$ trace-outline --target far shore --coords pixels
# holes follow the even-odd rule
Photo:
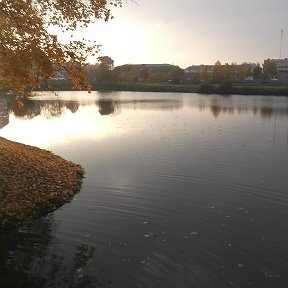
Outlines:
[[[231,82],[227,81],[222,83],[201,82],[196,84],[190,83],[157,82],[118,82],[108,85],[100,87],[94,86],[93,91],[124,91],[147,92],[168,92],[189,93],[212,94],[222,94],[227,95],[231,94],[244,95],[265,95],[288,96],[288,82],[268,81],[253,81]],[[51,89],[54,91],[72,91],[74,90],[69,80],[55,81],[55,80],[51,82]],[[45,91],[45,87],[41,88]]]

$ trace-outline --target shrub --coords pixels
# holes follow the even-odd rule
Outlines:
[[[212,84],[205,82],[204,82],[200,84],[196,92],[198,93],[205,94],[211,94],[215,93],[215,88]]]

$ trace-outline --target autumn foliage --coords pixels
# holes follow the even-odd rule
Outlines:
[[[10,141],[0,137],[0,211],[0,231],[7,226],[21,222],[31,218],[35,218],[59,207],[73,198],[74,194],[80,192],[84,170],[78,165],[64,159],[48,151],[34,147]]]
[[[121,0],[68,0],[0,0],[0,88],[9,88],[23,95],[27,89],[32,90],[39,87],[40,80],[49,81],[60,67],[64,67],[70,75],[75,88],[89,88],[82,69],[88,55],[96,53],[100,47],[95,42],[91,42],[87,39],[76,40],[73,36],[74,30],[80,27],[85,28],[97,19],[103,19],[107,21],[112,18],[110,6],[121,6]],[[69,34],[71,41],[68,43],[62,43],[58,40],[57,36],[50,33],[51,27],[55,28],[55,25],[62,33]]]

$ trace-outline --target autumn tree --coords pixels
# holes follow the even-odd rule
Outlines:
[[[257,63],[257,64],[254,68],[252,72],[253,74],[253,79],[256,80],[260,80],[262,77],[262,68],[260,64],[261,63]]]
[[[184,74],[184,70],[182,69],[178,66],[173,66],[170,71],[171,79],[174,83],[179,83]]]
[[[205,65],[201,64],[199,67],[199,73],[200,81],[208,81],[209,79],[209,75],[207,67]]]
[[[263,75],[264,79],[269,80],[273,79],[276,75],[277,71],[277,66],[275,61],[271,59],[268,59],[264,61],[263,68]]]
[[[231,73],[231,80],[237,80],[237,68],[238,66],[236,62],[232,62],[230,65]]]
[[[233,79],[232,66],[227,63],[226,62],[224,66],[223,64],[222,71],[222,76],[225,81],[229,80],[230,82]]]
[[[114,60],[108,56],[101,56],[97,58],[99,62],[99,67],[109,71],[112,71],[114,68]]]
[[[84,70],[85,75],[86,79],[92,86],[96,84],[96,78],[99,67],[99,63],[95,63],[97,64],[91,64],[85,65]]]
[[[220,61],[218,60],[214,65],[212,71],[212,76],[213,80],[217,82],[221,82],[223,79],[223,68]]]
[[[56,72],[60,67],[64,67],[69,73],[75,88],[87,88],[88,84],[83,73],[82,69],[88,55],[96,53],[100,47],[94,42],[89,42],[89,39],[75,39],[74,34],[75,30],[80,27],[84,28],[98,19],[103,19],[107,21],[112,18],[110,6],[121,6],[123,0],[71,0],[67,1],[59,0],[0,0],[0,77],[1,79],[0,88],[9,87],[19,93],[24,94],[27,86],[31,89],[35,89],[39,87],[40,79],[49,80]],[[70,35],[71,41],[64,44],[59,41],[56,35],[50,33],[52,27],[57,27],[58,30]]]
[[[244,63],[241,64],[238,69],[237,78],[239,80],[244,80],[248,77],[251,76],[251,69],[249,64],[244,62]]]
[[[96,71],[95,78],[96,76],[96,85],[98,85],[100,87],[105,87],[113,83],[115,77],[114,72],[114,60],[108,56],[101,56],[97,58],[99,62],[98,68]]]

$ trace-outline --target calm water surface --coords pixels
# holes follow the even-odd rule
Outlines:
[[[86,172],[81,192],[69,203],[45,217],[0,234],[0,287],[39,287],[56,288],[63,287],[186,288],[245,287],[270,288],[288,288],[288,98],[263,96],[232,96],[226,97],[214,95],[115,92],[111,93],[60,92],[58,96],[47,94],[25,101],[24,106],[0,100],[0,136],[13,140],[47,149],[83,166]]]

